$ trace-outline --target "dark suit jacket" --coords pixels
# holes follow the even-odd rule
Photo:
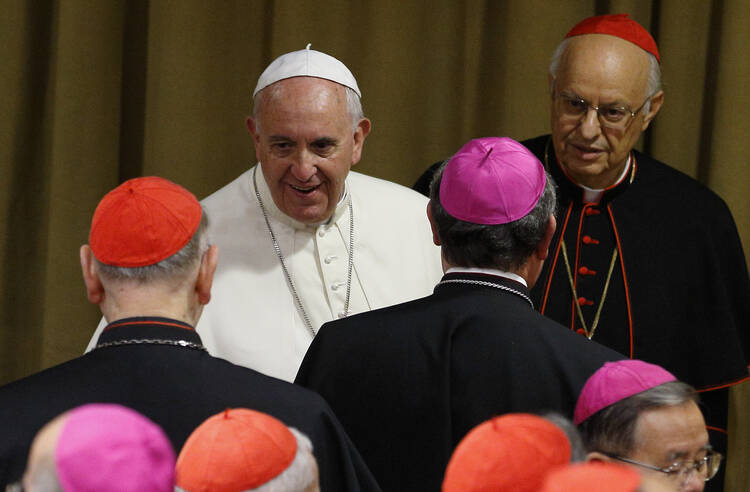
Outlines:
[[[302,363],[296,382],[320,393],[331,405],[383,489],[390,491],[440,491],[444,470],[455,446],[470,429],[493,416],[510,412],[533,412],[556,411],[571,418],[580,389],[588,377],[607,361],[623,358],[619,354],[568,330],[536,312],[525,298],[501,288],[509,288],[528,296],[528,290],[519,283],[499,277],[476,274],[449,274],[443,278],[459,283],[440,283],[429,297],[327,323],[321,329]],[[484,285],[460,283],[465,280],[488,282]]]
[[[178,452],[191,432],[208,417],[227,408],[245,407],[265,412],[310,436],[319,466],[321,487],[325,491],[380,490],[328,405],[316,393],[211,356],[203,350],[172,345],[141,344],[105,346],[125,340],[158,339],[173,342],[181,340],[201,346],[200,338],[192,328],[178,321],[159,318],[132,318],[112,323],[101,336],[96,349],[83,356],[0,388],[0,486],[19,478],[25,467],[29,446],[35,434],[45,423],[66,410],[89,402],[107,402],[118,403],[137,410],[161,426]]]

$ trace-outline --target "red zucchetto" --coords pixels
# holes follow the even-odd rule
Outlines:
[[[202,210],[199,202],[192,193],[170,181],[159,177],[142,177],[126,181],[110,192],[101,200],[94,213],[89,238],[89,244],[97,260],[106,265],[130,268],[152,265],[169,257],[184,247],[190,240],[200,224]]]
[[[660,57],[657,46],[655,41],[648,31],[635,21],[629,18],[629,14],[612,14],[590,17],[580,22],[576,25],[567,33],[566,38],[579,35],[590,34],[604,34],[614,36],[630,42],[650,53],[660,62]]]

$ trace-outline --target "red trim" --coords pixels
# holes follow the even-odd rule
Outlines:
[[[730,387],[744,382],[750,380],[750,376],[745,376],[744,378],[737,380],[733,382],[726,383],[715,386],[698,389],[695,390],[698,392],[704,392],[716,390]]]
[[[194,328],[190,327],[189,325],[183,324],[166,322],[156,321],[150,320],[152,321],[133,321],[115,322],[107,326],[105,330],[112,328],[121,326],[134,325],[159,325],[176,327],[189,330],[194,332]]]
[[[540,313],[544,314],[551,284],[554,274],[561,247],[561,244],[564,238],[569,218],[571,214],[573,204],[571,200],[568,208],[556,248],[551,268],[548,277],[544,295],[542,300],[542,304],[540,308]]]
[[[722,433],[724,434],[728,434],[727,430],[713,426],[706,425],[706,429]]]
[[[612,225],[616,241],[616,244],[620,261],[623,278],[623,283],[625,291],[626,305],[627,309],[629,332],[629,344],[630,348],[629,353],[629,358],[633,359],[634,355],[633,328],[631,305],[624,260],[619,235],[610,204],[607,204],[607,209]]]

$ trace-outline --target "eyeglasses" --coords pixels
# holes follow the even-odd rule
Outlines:
[[[649,469],[661,472],[674,479],[683,482],[687,480],[694,470],[704,481],[708,481],[716,475],[719,469],[723,457],[720,453],[709,450],[706,456],[698,460],[692,461],[678,461],[665,468],[636,461],[628,458],[607,454],[607,456],[617,460]]]
[[[595,106],[581,97],[574,95],[560,93],[555,96],[557,107],[557,111],[563,116],[571,120],[578,120],[585,116],[591,108],[597,113],[600,124],[604,127],[615,129],[625,129],[640,111],[644,108],[646,104],[652,96],[651,94],[645,99],[642,105],[633,112],[628,106],[604,105]]]

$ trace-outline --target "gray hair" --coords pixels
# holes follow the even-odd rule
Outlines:
[[[208,218],[204,209],[199,226],[188,243],[178,251],[169,257],[153,265],[131,268],[108,265],[96,260],[96,270],[103,278],[118,281],[135,281],[141,283],[145,283],[182,276],[187,273],[197,265],[208,248],[208,240],[207,236]]]
[[[542,415],[542,417],[554,424],[566,434],[571,448],[571,463],[582,462],[586,460],[587,455],[587,451],[582,438],[578,430],[571,420],[556,412],[549,412]]]
[[[650,109],[650,98],[655,94],[662,89],[660,64],[654,55],[644,50],[649,62],[649,70],[647,79],[646,90],[644,98],[649,97],[641,110],[645,115]],[[559,44],[553,53],[551,58],[549,67],[550,83],[550,94],[554,96],[554,82],[556,78],[563,55],[569,43],[572,38],[566,38]]]
[[[31,471],[28,476],[29,490],[36,492],[65,492],[60,483],[56,471],[54,459],[54,454],[51,452],[40,458],[38,464]]]
[[[347,111],[352,120],[352,132],[356,131],[359,122],[365,117],[360,98],[354,90],[348,86],[344,86],[346,93],[346,105]],[[267,88],[264,88],[255,95],[253,99],[253,118],[255,122],[256,131],[259,131],[261,126],[260,115],[264,99],[263,94]]]
[[[698,403],[698,394],[690,385],[677,381],[673,381],[662,384],[650,389],[623,399],[595,413],[579,424],[578,427],[589,453],[594,451],[621,456],[627,456],[636,448],[635,436],[637,421],[642,412],[663,407],[678,406],[691,402]]]
[[[436,172],[430,187],[430,205],[432,214],[441,242],[443,255],[446,261],[455,266],[485,268],[495,268],[506,271],[513,271],[525,263],[542,240],[546,231],[550,216],[554,215],[556,207],[555,184],[550,175],[546,174],[545,188],[534,209],[522,218],[506,224],[494,225],[475,224],[454,218],[444,209],[440,200],[439,191],[443,173],[448,161],[444,161]]]
[[[313,453],[313,447],[311,442],[308,437],[296,429],[289,427],[290,430],[294,435],[297,441],[297,452],[292,462],[286,470],[276,477],[262,485],[252,490],[252,492],[302,492],[308,488],[317,478],[316,470],[317,466]]]
[[[317,481],[317,465],[313,453],[313,447],[311,442],[307,436],[294,428],[289,427],[297,442],[297,449],[296,454],[292,462],[282,473],[258,487],[244,492],[303,492],[315,482]],[[193,492],[177,486],[174,487],[175,492]],[[319,491],[319,485],[314,490]]]

